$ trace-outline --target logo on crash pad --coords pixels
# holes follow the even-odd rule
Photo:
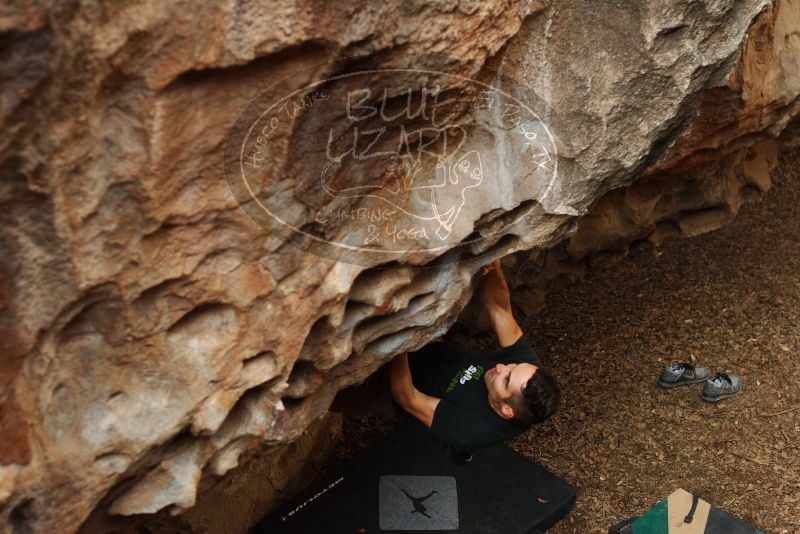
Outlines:
[[[431,516],[427,513],[427,509],[424,505],[423,502],[431,497],[438,492],[435,490],[433,490],[426,495],[422,497],[415,497],[407,492],[404,488],[400,488],[400,490],[411,502],[414,508],[410,513],[420,513],[426,517],[431,518]]]
[[[379,526],[381,530],[454,530],[459,529],[457,492],[455,478],[451,476],[420,476],[384,475],[379,478]]]

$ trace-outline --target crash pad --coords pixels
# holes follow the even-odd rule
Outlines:
[[[399,425],[376,440],[334,472],[327,473],[262,520],[252,532],[261,533],[350,532],[354,533],[393,532],[512,533],[541,533],[564,517],[574,505],[576,492],[572,486],[540,465],[520,455],[505,445],[497,445],[474,451],[471,462],[461,465],[452,462],[445,446],[422,425]]]

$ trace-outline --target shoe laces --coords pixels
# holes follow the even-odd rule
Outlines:
[[[732,381],[728,375],[724,373],[717,373],[713,379],[711,380],[712,382],[717,384],[721,384],[723,380],[728,382],[728,384],[732,384]]]
[[[674,372],[676,372],[686,370],[692,370],[695,368],[690,363],[686,362],[681,362],[683,363],[671,364],[670,369]]]

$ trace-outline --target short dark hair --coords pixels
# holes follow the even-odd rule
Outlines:
[[[530,425],[542,422],[556,412],[560,399],[559,389],[557,383],[552,375],[539,366],[532,377],[522,386],[521,391],[510,398],[508,402],[514,411],[514,418],[525,424]]]

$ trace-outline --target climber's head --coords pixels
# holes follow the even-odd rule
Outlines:
[[[489,402],[493,409],[502,417],[508,419],[514,418],[525,424],[534,424],[543,421],[555,413],[559,403],[559,392],[557,384],[552,376],[542,368],[529,363],[512,363],[508,364],[499,364],[485,373],[484,377],[489,393]]]

